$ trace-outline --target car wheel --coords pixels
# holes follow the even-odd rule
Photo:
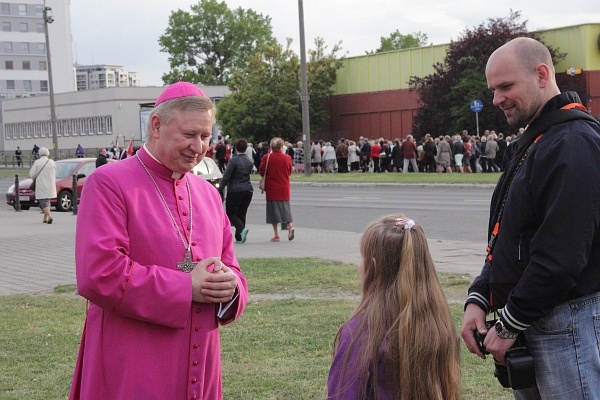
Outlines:
[[[72,207],[72,194],[70,191],[64,190],[58,194],[57,198],[56,209],[61,212],[70,211]]]

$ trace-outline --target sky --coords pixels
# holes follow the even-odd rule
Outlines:
[[[421,32],[427,34],[429,44],[442,44],[459,39],[464,31],[487,22],[489,18],[507,18],[511,11],[521,11],[521,21],[528,21],[527,26],[530,31],[555,28],[586,23],[600,23],[600,8],[595,0],[573,3],[562,0],[509,0],[497,1],[475,0],[421,0],[417,1],[383,0],[303,0],[305,40],[307,49],[312,48],[315,38],[321,37],[330,48],[341,40],[342,53],[349,57],[362,55],[379,47],[381,36],[388,36],[397,29],[403,34]],[[141,86],[162,86],[161,75],[169,71],[168,54],[160,51],[159,38],[166,31],[170,14],[179,9],[189,11],[192,4],[198,4],[200,0],[70,0],[74,61],[82,65],[99,64],[123,65],[126,71],[137,72]],[[288,37],[293,40],[291,49],[300,54],[298,0],[224,0],[230,9],[238,8],[251,9],[270,18],[274,36],[283,45]]]

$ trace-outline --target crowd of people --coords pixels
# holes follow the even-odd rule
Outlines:
[[[357,141],[341,138],[337,142],[322,140],[312,140],[308,156],[311,173],[346,173],[350,172],[379,173],[391,172],[412,173],[426,172],[453,173],[469,173],[500,172],[505,170],[506,164],[503,158],[509,143],[523,133],[524,128],[520,128],[516,134],[506,135],[487,129],[480,135],[472,135],[466,130],[459,134],[434,136],[428,133],[417,141],[411,134],[403,139],[368,138],[361,136]],[[235,147],[230,145],[228,138],[219,137],[206,155],[214,158],[223,173],[232,156],[236,154]],[[292,173],[304,173],[305,165],[304,145],[301,140],[295,143],[285,142],[281,150],[292,158]],[[245,153],[255,165],[251,173],[258,173],[263,156],[270,151],[269,143],[262,142],[254,146],[250,142]]]

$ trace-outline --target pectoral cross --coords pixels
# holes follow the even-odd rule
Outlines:
[[[196,262],[192,262],[191,258],[191,254],[188,250],[185,255],[184,261],[182,262],[177,263],[177,269],[181,270],[186,273],[190,273],[195,267],[198,263]]]

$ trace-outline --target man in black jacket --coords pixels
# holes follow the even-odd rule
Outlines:
[[[509,146],[512,157],[494,192],[490,215],[488,255],[480,276],[475,279],[469,291],[461,334],[468,349],[484,359],[474,337],[475,330],[485,336],[484,345],[499,363],[505,363],[505,354],[519,336],[524,336],[535,365],[536,387],[513,391],[516,399],[599,399],[600,363],[598,331],[600,310],[600,168],[589,168],[600,160],[600,125],[584,111],[567,110],[572,108],[585,110],[575,92],[560,93],[555,80],[555,74],[550,53],[542,43],[530,38],[517,38],[497,49],[489,58],[486,69],[487,86],[495,93],[493,103],[502,109],[509,123],[514,126],[528,126],[523,135]],[[501,310],[498,321],[489,333],[485,326],[486,314]],[[564,118],[565,113],[578,115],[571,120]]]

